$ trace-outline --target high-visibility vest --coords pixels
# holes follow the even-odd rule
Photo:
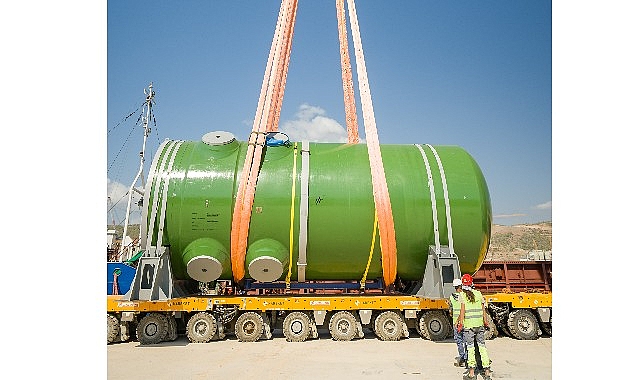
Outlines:
[[[454,292],[450,297],[450,303],[452,307],[452,311],[453,323],[455,326],[460,314],[461,305],[460,298],[462,293],[456,292]]]
[[[470,328],[479,327],[483,326],[483,301],[482,294],[477,290],[471,289],[475,296],[475,302],[470,302],[464,292],[460,295],[461,302],[465,304],[465,310],[463,328]]]

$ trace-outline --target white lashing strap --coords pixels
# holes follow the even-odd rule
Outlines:
[[[176,144],[172,153],[168,166],[163,174],[164,178],[164,186],[163,190],[160,216],[156,247],[158,252],[159,252],[162,242],[164,231],[165,216],[166,210],[168,189],[170,177],[170,173],[173,167],[175,158],[178,151],[183,142],[184,141],[180,141],[176,143]]]
[[[168,175],[167,161],[169,156],[171,155],[170,164],[170,168],[173,166],[173,161],[178,148],[182,143],[182,141],[171,141],[166,152],[161,159],[160,169],[154,177],[152,181],[154,186],[152,213],[148,223],[146,247],[150,247],[153,237],[153,230],[157,218],[159,202],[163,211],[161,211],[163,220],[160,223],[156,246],[160,247],[162,239],[162,235],[161,231],[164,227],[164,210],[166,207],[166,190],[164,190],[162,198],[159,198],[160,194],[160,185],[164,182],[164,188],[168,186]]]
[[[438,225],[438,214],[436,205],[436,201],[434,188],[433,179],[429,162],[425,153],[423,149],[419,144],[414,144],[419,150],[422,156],[425,166],[428,178],[428,185],[430,193],[432,212],[433,223],[435,240],[436,252],[438,254],[440,254],[440,239]]]
[[[306,257],[307,243],[308,221],[309,191],[309,141],[302,141],[302,147],[301,152],[302,156],[301,169],[301,175],[300,182],[301,182],[299,229],[299,239],[298,272],[297,282],[302,282],[306,281],[305,272],[306,274]]]
[[[450,205],[448,193],[447,183],[442,163],[438,154],[434,148],[430,144],[425,144],[430,148],[434,155],[438,165],[443,186],[444,197],[445,203],[446,219],[448,232],[448,245],[450,254],[454,253],[451,221],[450,210]]]
[[[151,247],[151,243],[153,239],[153,231],[158,211],[159,198],[160,189],[160,185],[163,172],[169,155],[175,145],[176,141],[170,141],[166,150],[162,157],[159,169],[154,176],[151,182],[154,189],[153,195],[149,201],[153,201],[151,215],[148,219],[148,226],[147,230],[148,232],[147,236],[146,247]]]
[[[150,218],[148,218],[150,200],[155,201],[151,196],[151,189],[155,179],[158,166],[158,162],[166,146],[172,142],[166,138],[160,146],[155,154],[150,167],[149,179],[146,183],[145,188],[145,194],[143,202],[141,225],[141,242],[148,242],[147,234],[153,232],[149,226],[149,222]],[[147,250],[150,246],[146,245],[140,248]]]

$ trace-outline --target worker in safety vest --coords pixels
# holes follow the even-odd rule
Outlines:
[[[460,312],[461,307],[460,300],[462,293],[462,280],[457,278],[453,280],[454,291],[449,299],[451,313],[453,320],[453,326],[456,327]],[[462,330],[460,332],[455,328],[453,333],[454,339],[457,345],[458,355],[455,359],[454,365],[460,367],[467,367],[467,352]]]
[[[461,279],[462,280],[461,307],[457,323],[457,330],[462,331],[468,354],[468,371],[464,374],[463,379],[471,379],[476,378],[476,352],[474,344],[476,340],[481,360],[482,368],[481,374],[484,379],[489,379],[491,374],[489,357],[485,343],[484,336],[485,330],[484,326],[489,326],[488,319],[489,317],[485,310],[483,296],[479,291],[472,288],[473,284],[472,276],[468,274],[464,274]]]

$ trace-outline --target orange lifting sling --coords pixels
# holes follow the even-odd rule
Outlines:
[[[232,218],[231,247],[232,272],[236,283],[241,282],[245,274],[245,258],[251,213],[265,140],[265,133],[277,131],[284,92],[289,61],[298,0],[283,0],[281,6],[264,77],[253,127],[248,143],[248,149],[240,180]],[[397,275],[396,242],[391,204],[380,149],[359,29],[354,0],[347,0],[356,59],[359,88],[371,172],[376,215],[378,219],[382,258],[383,279],[386,286],[393,284]],[[348,143],[359,143],[358,128],[347,39],[344,0],[336,0],[343,86],[348,137]]]
[[[346,126],[348,133],[348,143],[354,144],[359,142],[358,127],[352,77],[352,71],[348,47],[347,36],[346,23],[344,5],[344,0],[336,0],[339,40],[341,60],[341,68],[344,98],[344,102],[346,118]]]
[[[372,101],[368,81],[359,29],[354,0],[347,0],[357,66],[357,71],[367,147],[373,184],[373,189],[376,213],[378,217],[382,257],[383,280],[386,286],[390,286],[395,280],[397,272],[397,253],[395,232],[390,199],[380,149]]]
[[[277,130],[278,116],[284,90],[291,46],[295,17],[298,0],[283,0],[281,6],[262,85],[252,131],[248,140],[248,148],[240,179],[232,217],[231,238],[231,261],[233,277],[236,282],[241,282],[245,274],[245,259],[249,227],[255,192],[265,141],[265,132]]]

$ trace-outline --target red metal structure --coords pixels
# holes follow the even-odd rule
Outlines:
[[[473,276],[475,288],[484,293],[507,292],[550,292],[552,289],[552,261],[485,261]]]

